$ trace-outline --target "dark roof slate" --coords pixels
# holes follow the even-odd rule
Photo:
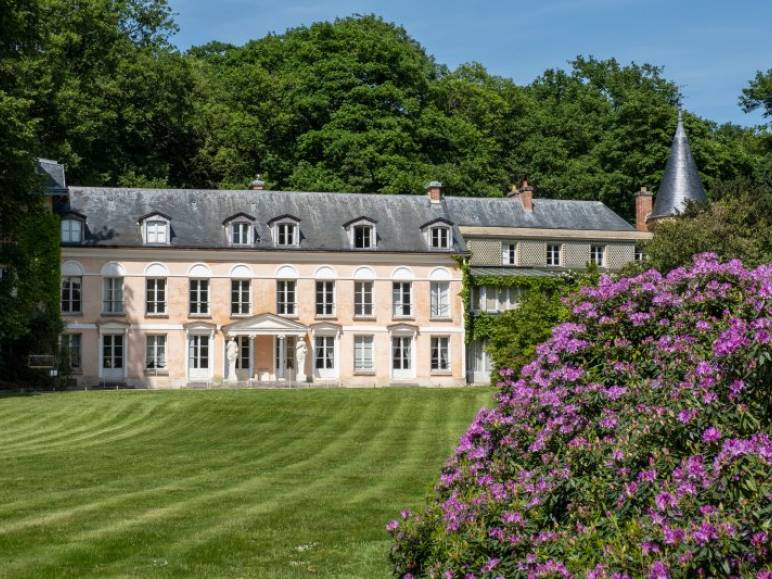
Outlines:
[[[372,219],[376,224],[377,250],[400,252],[430,252],[421,228],[425,224],[441,219],[451,223],[454,230],[452,252],[467,251],[457,226],[466,225],[610,230],[633,230],[632,226],[600,202],[535,200],[533,213],[525,212],[518,200],[503,198],[470,198],[448,197],[434,204],[424,195],[401,195],[238,190],[211,190],[73,187],[69,188],[69,205],[59,207],[58,212],[73,210],[87,215],[84,244],[111,246],[142,246],[141,232],[137,220],[148,213],[159,212],[171,216],[172,246],[190,248],[218,248],[227,246],[227,236],[222,223],[239,212],[254,216],[258,237],[255,249],[274,249],[269,224],[282,216],[291,215],[300,220],[301,239],[299,249],[335,251],[350,250],[345,225],[362,217]]]
[[[52,160],[44,159],[37,159],[37,172],[44,177],[44,181],[45,193],[53,195],[60,195],[66,193],[67,190],[65,176],[65,169],[64,165]]]

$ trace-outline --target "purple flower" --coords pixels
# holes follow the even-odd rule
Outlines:
[[[395,520],[391,520],[386,524],[386,529],[388,532],[392,532],[398,529],[400,525],[399,521]]]
[[[655,560],[651,565],[649,569],[648,579],[669,579],[670,577],[669,570],[665,563],[659,560]]]
[[[663,492],[656,495],[655,499],[655,503],[659,511],[664,511],[671,507],[675,507],[678,505],[678,501],[675,496],[668,492]]]
[[[712,443],[720,440],[721,436],[721,432],[718,428],[714,427],[710,427],[703,432],[702,440],[707,443]]]

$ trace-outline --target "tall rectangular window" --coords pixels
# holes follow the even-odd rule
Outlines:
[[[62,337],[62,342],[63,354],[71,370],[79,370],[81,367],[81,334],[64,334]]]
[[[104,334],[102,338],[102,368],[107,369],[119,369],[123,368],[123,360],[124,356],[123,349],[123,335]]]
[[[431,318],[446,318],[450,317],[449,292],[449,282],[431,282],[430,290],[431,298]]]
[[[605,264],[605,255],[606,249],[605,245],[592,244],[590,247],[590,262],[602,268]]]
[[[361,249],[369,249],[373,247],[373,227],[370,225],[356,225],[353,229],[354,248]]]
[[[65,219],[61,221],[61,242],[66,243],[80,243],[82,238],[82,224],[80,220],[76,219]]]
[[[450,249],[450,228],[443,226],[431,228],[430,232],[431,236],[431,247],[434,249]]]
[[[61,279],[61,309],[62,313],[81,313],[81,299],[82,277],[68,276]]]
[[[110,314],[118,314],[123,313],[123,277],[104,277],[103,294],[103,313]]]
[[[190,279],[189,298],[189,308],[190,314],[199,315],[209,315],[209,279]]]
[[[150,315],[166,314],[166,303],[165,299],[166,293],[166,278],[148,278],[146,281],[146,313]]]
[[[317,336],[314,341],[315,347],[315,351],[314,355],[315,359],[315,368],[318,370],[327,370],[335,368],[334,341],[336,339],[332,336]]]
[[[411,292],[412,286],[411,282],[393,282],[393,317],[397,318],[402,317],[410,317],[412,313]]]
[[[363,282],[355,282],[355,316],[366,317],[373,316],[373,282],[369,281],[365,281]]]
[[[502,263],[505,265],[516,265],[517,255],[517,247],[516,243],[508,242],[502,243]]]
[[[251,224],[244,222],[231,223],[231,243],[235,246],[244,246],[252,244],[251,233]]]
[[[643,248],[640,246],[636,245],[634,249],[634,260],[637,262],[642,262],[644,259],[644,255]]]
[[[401,371],[410,370],[412,363],[412,337],[408,336],[397,336],[392,338],[392,369],[396,371]]]
[[[359,335],[354,337],[354,368],[355,372],[370,372],[374,371],[373,347],[374,343],[373,335]]]
[[[546,265],[551,266],[561,266],[561,245],[559,244],[551,243],[546,245]]]
[[[435,372],[445,372],[450,371],[449,346],[449,336],[433,336],[431,339],[431,370]]]
[[[332,281],[316,281],[316,316],[330,316],[335,314],[335,283]]]
[[[146,340],[146,368],[153,370],[165,369],[167,364],[166,359],[166,335],[147,335]]]
[[[238,346],[238,355],[236,359],[236,369],[248,370],[250,366],[250,338],[247,336],[239,336],[235,338]]]
[[[297,244],[296,237],[296,225],[293,223],[280,223],[276,226],[277,236],[277,245],[282,246],[293,246]]]
[[[277,313],[283,315],[296,315],[296,282],[293,280],[277,280]]]
[[[231,315],[246,315],[250,313],[250,280],[244,279],[235,279],[231,281]]]

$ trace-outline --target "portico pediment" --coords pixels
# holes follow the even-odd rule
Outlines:
[[[246,336],[269,335],[305,335],[308,331],[308,327],[298,322],[284,317],[269,313],[264,313],[248,318],[242,319],[222,327],[223,333],[227,336]]]

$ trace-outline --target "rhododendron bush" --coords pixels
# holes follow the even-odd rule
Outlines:
[[[557,327],[518,376],[504,370],[495,409],[480,411],[443,471],[430,504],[420,513],[404,512],[387,526],[395,541],[391,556],[397,575],[405,577],[471,578],[496,577],[681,577],[720,576],[769,577],[772,524],[772,439],[769,434],[772,393],[772,264],[750,271],[737,261],[719,263],[713,254],[696,256],[693,264],[663,276],[653,270],[625,279],[602,278],[597,287],[585,288],[567,300],[571,319]]]

